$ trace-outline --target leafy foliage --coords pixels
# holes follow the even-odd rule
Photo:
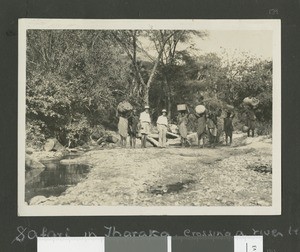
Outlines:
[[[118,48],[112,46],[105,31],[56,31],[28,30],[27,65],[27,80],[26,91],[27,119],[29,123],[33,120],[39,119],[44,123],[46,128],[42,130],[47,133],[46,137],[64,134],[62,138],[65,145],[68,138],[73,140],[74,132],[82,131],[83,123],[76,123],[79,121],[85,121],[85,128],[100,123],[109,127],[117,120],[114,117],[116,104],[126,96],[126,90],[128,83],[128,77],[126,61],[119,55],[120,51]]]
[[[237,111],[242,112],[241,104],[245,97],[250,96],[258,98],[260,102],[257,112],[257,117],[260,122],[270,124],[272,117],[272,62],[259,59],[246,54],[234,61],[228,61],[228,55],[224,54],[220,56],[213,53],[204,54],[192,52],[192,42],[189,47],[181,48],[180,44],[189,44],[192,38],[196,36],[205,39],[208,34],[199,31],[167,30],[146,31],[132,30],[113,31],[103,30],[27,30],[26,95],[26,120],[27,139],[30,144],[41,146],[46,138],[55,137],[64,145],[77,145],[87,141],[94,125],[101,125],[115,131],[117,123],[116,110],[118,102],[127,100],[136,108],[141,108],[145,103],[149,103],[154,121],[164,107],[168,109],[170,120],[176,120],[176,104],[185,103],[191,108],[199,104],[205,104],[209,110],[216,110],[228,104],[233,105]],[[156,56],[151,55],[141,44],[146,39],[156,51]]]

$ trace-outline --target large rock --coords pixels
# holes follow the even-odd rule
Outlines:
[[[47,198],[45,196],[41,196],[39,195],[34,197],[30,200],[29,205],[38,205],[47,201]]]
[[[25,166],[26,170],[37,169],[44,169],[45,167],[42,163],[34,159],[27,154],[25,156]]]
[[[197,144],[198,142],[198,137],[197,133],[192,133],[188,135],[187,138],[188,141],[193,144]]]
[[[78,160],[74,159],[62,159],[61,161],[60,159],[60,164],[65,165],[78,164]]]
[[[61,151],[65,149],[63,145],[60,144],[56,138],[50,138],[52,139],[47,139],[47,140],[44,146],[44,150],[47,151]]]
[[[113,131],[106,131],[107,136],[106,141],[107,142],[111,143],[115,143],[119,142],[120,138],[120,135],[117,133]]]
[[[25,149],[26,154],[33,154],[34,153],[34,149],[30,147],[26,147],[26,151]]]
[[[177,134],[179,134],[179,130],[177,125],[175,124],[170,124],[169,127],[172,133]]]

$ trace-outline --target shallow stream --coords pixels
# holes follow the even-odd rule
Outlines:
[[[34,169],[26,172],[25,178],[26,182],[25,187],[25,201],[28,202],[34,197],[38,195],[47,197],[54,196],[58,196],[62,194],[68,187],[76,185],[80,181],[85,178],[90,170],[90,166],[82,164],[61,164],[59,160],[66,159],[73,159],[79,156],[71,155],[73,156],[65,156],[60,159],[56,159],[41,161],[45,166],[45,170],[38,170]]]

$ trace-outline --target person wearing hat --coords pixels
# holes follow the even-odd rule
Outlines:
[[[166,109],[163,109],[162,111],[162,115],[158,117],[157,122],[157,126],[159,133],[159,145],[161,148],[165,148],[166,146],[166,137],[168,126],[167,112]]]
[[[142,136],[141,141],[141,146],[142,148],[146,148],[146,144],[147,136],[150,132],[150,126],[151,120],[149,112],[149,107],[147,104],[145,107],[145,110],[140,114],[140,118],[139,118],[141,126],[141,132]]]

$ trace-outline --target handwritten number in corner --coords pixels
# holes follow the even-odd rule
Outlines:
[[[275,8],[271,9],[269,9],[268,12],[268,14],[274,16],[275,15],[279,15],[279,10]]]

